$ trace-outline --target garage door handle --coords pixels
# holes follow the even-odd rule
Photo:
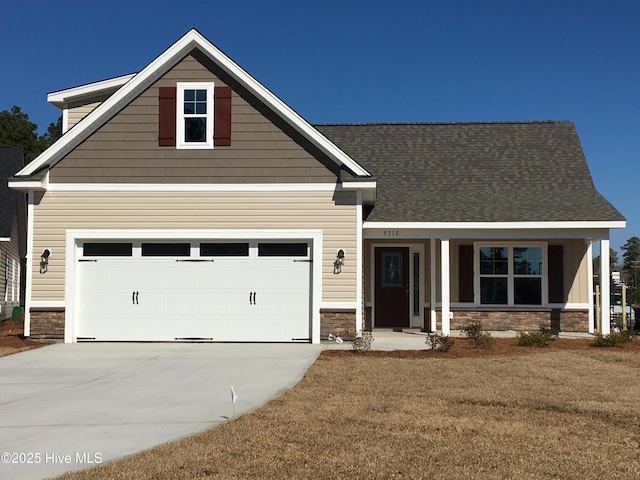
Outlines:
[[[132,294],[132,303],[135,304],[133,305],[138,304],[138,296],[139,292],[133,291]]]
[[[256,301],[256,292],[250,292],[249,297],[250,305],[255,305]]]

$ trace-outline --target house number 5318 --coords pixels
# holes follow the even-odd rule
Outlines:
[[[399,235],[399,230],[384,230],[384,232],[383,236],[386,237],[398,237]]]

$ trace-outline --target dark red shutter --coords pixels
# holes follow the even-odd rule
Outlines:
[[[563,279],[564,279],[563,256],[563,245],[549,245],[548,248],[548,298],[550,303],[564,303],[565,301]]]
[[[230,87],[214,87],[214,146],[227,146],[231,145],[231,93],[232,91]]]
[[[474,285],[473,262],[473,257],[474,249],[473,245],[459,245],[458,266],[459,298],[459,302],[474,302]]]
[[[176,87],[159,87],[159,146],[176,146],[176,99],[177,91]]]

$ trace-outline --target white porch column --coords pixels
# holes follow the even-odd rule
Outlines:
[[[441,241],[441,317],[442,335],[450,335],[450,254],[449,239],[442,238]]]
[[[435,332],[437,327],[436,324],[436,282],[437,278],[436,269],[436,259],[437,255],[436,250],[436,238],[431,238],[430,241],[430,320],[430,331]]]
[[[604,335],[610,333],[610,243],[609,239],[600,240],[600,265],[601,307],[601,318],[600,333]]]
[[[33,190],[29,190],[27,197],[27,244],[25,268],[26,270],[25,275],[26,281],[25,292],[24,323],[23,334],[28,337],[30,334],[30,310],[32,301],[33,269],[33,258],[34,254],[33,247],[34,216],[35,194]]]
[[[587,246],[587,265],[588,285],[587,285],[589,304],[588,316],[589,326],[589,333],[593,334],[595,331],[595,304],[593,300],[594,298],[593,275],[593,242],[590,240],[586,240]]]

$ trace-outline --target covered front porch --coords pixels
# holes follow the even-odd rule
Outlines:
[[[446,335],[461,328],[469,320],[480,320],[486,329],[497,331],[516,330],[536,330],[542,326],[565,332],[609,333],[609,324],[607,320],[596,326],[596,318],[608,319],[608,315],[596,316],[593,303],[593,264],[594,250],[602,252],[599,275],[601,279],[601,312],[609,312],[609,229],[615,225],[587,225],[583,222],[566,222],[561,227],[548,222],[520,224],[510,223],[429,225],[364,223],[364,329],[394,328],[418,328],[424,331],[440,331]]]

